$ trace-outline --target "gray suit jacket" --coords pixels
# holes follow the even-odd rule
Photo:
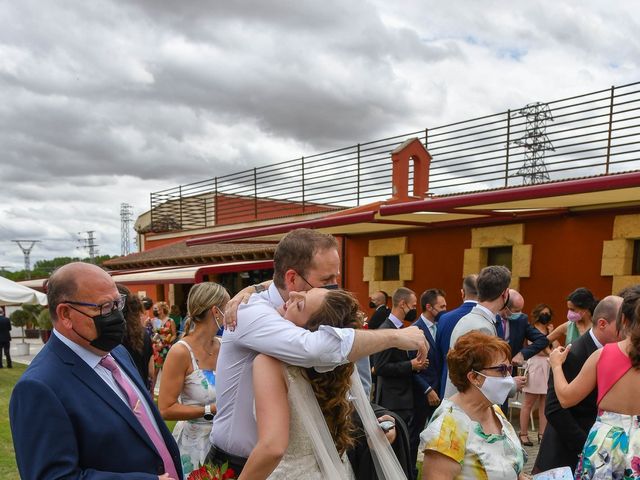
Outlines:
[[[476,305],[468,314],[461,318],[455,327],[452,333],[450,343],[450,348],[453,348],[458,339],[463,335],[471,331],[477,330],[490,335],[497,336],[495,324],[495,315],[490,315],[488,312]],[[449,377],[447,377],[445,392],[444,397],[449,398],[458,391],[451,381]]]

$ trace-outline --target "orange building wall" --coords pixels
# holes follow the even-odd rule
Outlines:
[[[554,311],[554,324],[559,325],[566,320],[566,296],[577,287],[583,286],[591,289],[596,297],[601,298],[611,293],[612,278],[600,276],[603,241],[611,239],[615,214],[607,213],[540,219],[523,222],[525,226],[525,244],[533,244],[530,278],[520,278],[520,290],[525,299],[525,313],[529,314],[536,304],[542,302],[549,304]],[[368,312],[368,284],[363,281],[363,257],[368,256],[368,241],[372,239],[408,236],[409,251],[414,254],[414,280],[405,285],[415,291],[418,296],[427,288],[437,287],[446,290],[448,308],[453,309],[461,303],[460,291],[463,267],[464,249],[471,246],[471,226],[416,232],[411,231],[386,235],[348,237],[346,241],[346,254],[344,278],[346,288],[356,294],[365,312]]]

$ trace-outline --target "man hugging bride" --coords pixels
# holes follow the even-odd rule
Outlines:
[[[252,287],[248,303],[238,305],[236,329],[224,331],[218,363],[218,410],[211,435],[212,445],[209,460],[217,464],[228,463],[244,479],[324,478],[339,479],[355,478],[344,453],[355,445],[353,411],[357,411],[366,433],[378,477],[382,479],[399,479],[406,478],[379,426],[352,362],[391,347],[418,351],[420,356],[427,356],[425,337],[417,328],[369,331],[357,329],[360,321],[358,303],[352,295],[337,288],[340,262],[336,240],[331,236],[300,228],[281,239],[274,256],[274,281],[268,288]]]

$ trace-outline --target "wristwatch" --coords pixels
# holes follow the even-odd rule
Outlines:
[[[205,407],[205,412],[203,416],[204,419],[208,421],[209,421],[213,420],[214,416],[214,415],[211,411],[211,407],[208,403]]]
[[[260,284],[255,284],[251,286],[255,289],[255,293],[260,293],[266,290],[267,289],[263,284],[259,283]]]

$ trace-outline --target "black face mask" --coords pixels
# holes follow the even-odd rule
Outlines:
[[[415,308],[411,309],[405,314],[405,316],[404,320],[409,322],[413,322],[416,320],[417,316],[417,309]]]
[[[373,309],[377,308],[377,305],[372,301],[369,302],[369,307]]]
[[[441,316],[446,313],[446,310],[441,310],[443,311],[438,312],[436,316],[434,318],[434,323],[436,323],[436,325],[439,321]]]
[[[538,321],[544,325],[548,324],[551,320],[551,315],[547,313],[541,313],[538,317]]]
[[[101,351],[109,352],[122,342],[126,326],[126,322],[121,311],[115,310],[107,315],[90,316],[76,309],[75,310],[92,319],[96,328],[97,335],[95,339],[89,340],[74,329],[72,330],[85,340],[89,341],[90,345]]]
[[[340,289],[339,285],[337,284],[327,284],[329,285],[324,285],[318,288],[322,288],[328,290],[336,290]]]

